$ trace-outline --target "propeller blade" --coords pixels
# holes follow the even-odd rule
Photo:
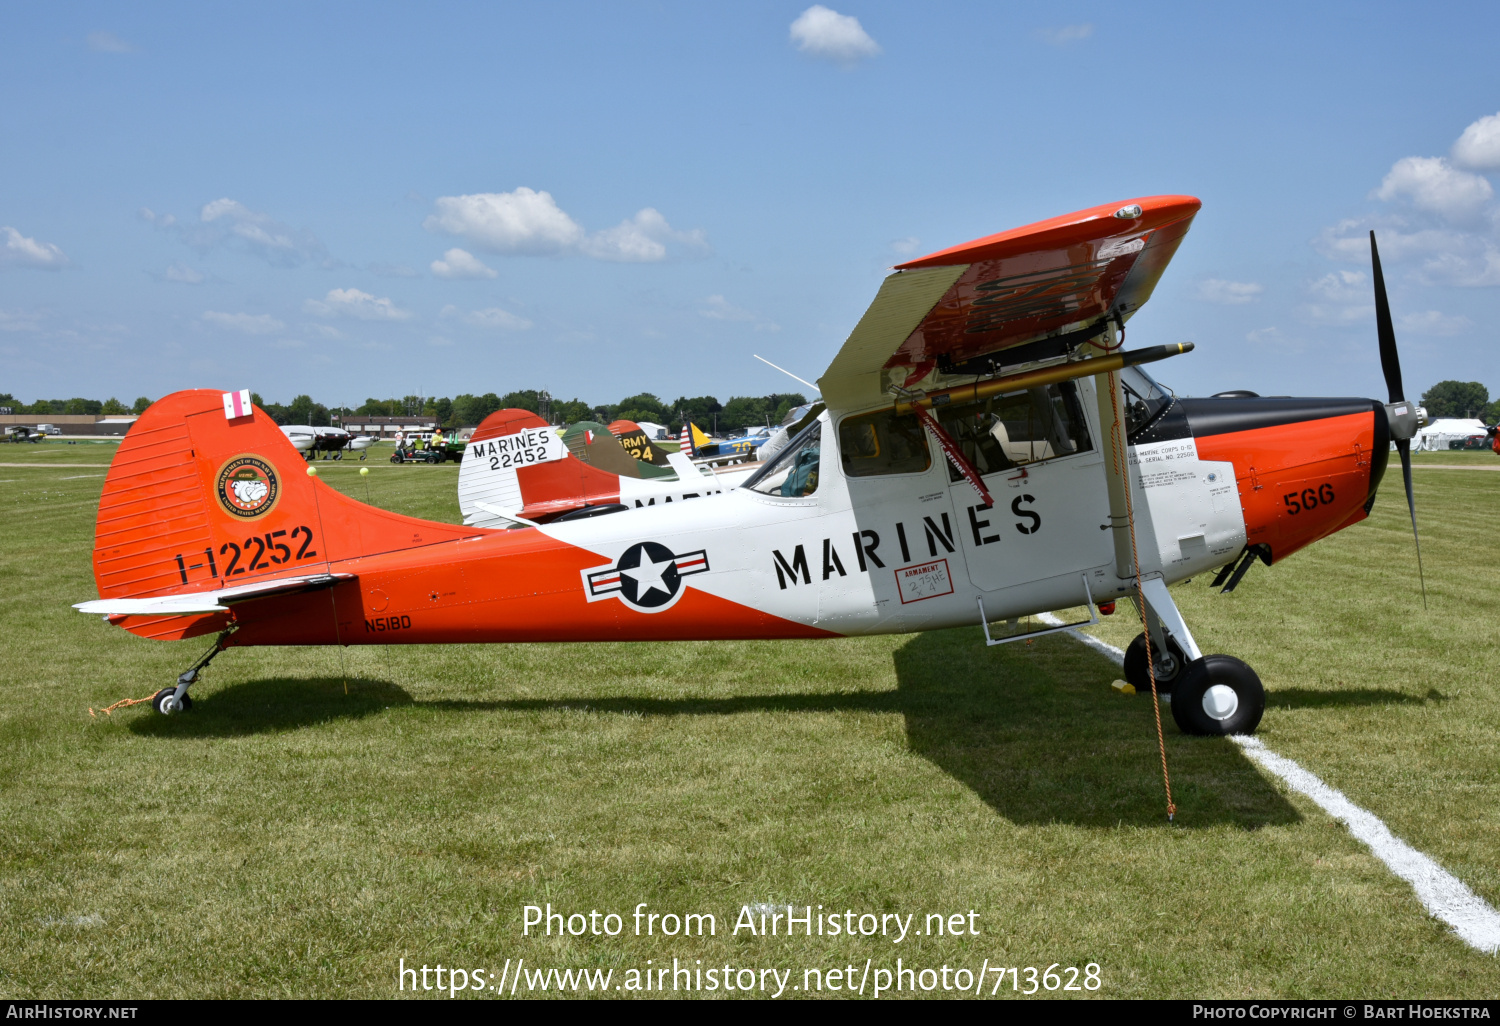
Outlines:
[[[1388,403],[1398,403],[1405,399],[1396,342],[1384,280],[1373,229],[1370,233],[1378,337],[1381,362],[1389,394]]]
[[[1420,551],[1420,542],[1415,514],[1410,455],[1410,441],[1405,439],[1396,441],[1402,465],[1405,490],[1413,528],[1424,609],[1428,608],[1425,590],[1425,578]]]

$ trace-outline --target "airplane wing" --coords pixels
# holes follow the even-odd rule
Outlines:
[[[982,238],[897,265],[818,383],[828,405],[843,409],[880,402],[891,383],[911,386],[935,370],[946,373],[977,373],[972,362],[1006,349],[1091,327],[1106,317],[1129,318],[1148,299],[1202,203],[1193,197],[1169,195],[1143,198],[1100,206]]]
[[[341,580],[354,579],[356,575],[347,573],[328,574],[321,574],[275,579],[219,590],[162,595],[153,597],[101,599],[75,604],[74,608],[81,612],[108,616],[123,615],[189,615],[227,610],[234,603],[280,595],[309,591],[331,586]]]

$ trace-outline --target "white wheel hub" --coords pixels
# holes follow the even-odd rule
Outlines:
[[[1238,696],[1234,689],[1226,685],[1216,683],[1206,691],[1202,699],[1202,705],[1205,713],[1214,720],[1221,722],[1233,716],[1238,709],[1239,701]]]
[[[172,714],[179,711],[180,702],[175,695],[168,695],[162,699],[161,706],[161,712],[168,715]]]

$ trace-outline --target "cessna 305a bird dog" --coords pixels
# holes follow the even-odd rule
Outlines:
[[[125,438],[104,482],[93,558],[100,598],[78,606],[145,638],[217,635],[213,648],[154,701],[165,714],[189,707],[187,691],[208,659],[228,646],[829,637],[985,624],[1030,614],[1133,598],[1147,627],[1131,650],[1132,674],[1173,688],[1172,714],[1183,731],[1213,735],[1253,731],[1265,703],[1260,679],[1239,659],[1202,653],[1167,590],[1170,583],[1214,569],[1231,588],[1257,558],[1269,564],[1368,515],[1394,438],[1405,463],[1416,416],[1404,396],[1377,257],[1377,314],[1391,404],[1364,399],[1224,397],[1179,400],[1154,382],[1140,365],[1192,349],[1191,344],[1124,350],[1124,325],[1149,297],[1201,205],[1189,196],[1158,196],[1101,206],[960,245],[896,267],[819,382],[826,407],[742,485],[711,497],[636,507],[617,500],[611,514],[502,530],[426,522],[367,507],[305,474],[295,450],[260,409],[229,417],[219,391],[181,391],[154,404]],[[495,431],[496,453],[520,454],[561,443],[529,422]]]

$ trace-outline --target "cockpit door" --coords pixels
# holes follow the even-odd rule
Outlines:
[[[993,591],[1080,572],[1112,560],[1110,532],[1099,527],[1108,523],[1108,502],[1102,474],[1102,455],[1090,432],[1076,384],[1069,382],[936,409],[938,419],[978,470],[995,503],[987,506],[971,485],[950,468],[949,489],[971,583],[982,591]]]

